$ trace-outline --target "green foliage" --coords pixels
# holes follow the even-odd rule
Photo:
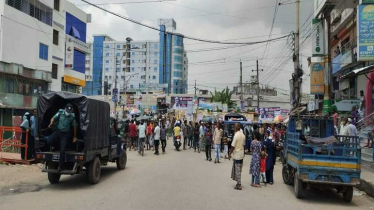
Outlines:
[[[236,103],[232,101],[231,102],[232,95],[234,92],[235,91],[231,91],[227,86],[224,90],[220,91],[215,90],[214,93],[210,92],[210,93],[212,97],[212,102],[222,102],[222,104],[228,104],[228,108],[231,108],[236,107]]]

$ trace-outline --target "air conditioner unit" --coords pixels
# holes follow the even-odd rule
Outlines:
[[[331,25],[335,25],[341,18],[341,10],[337,9],[335,9],[333,10],[332,11],[330,15],[331,17]]]

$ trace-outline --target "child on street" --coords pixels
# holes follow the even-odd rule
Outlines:
[[[266,181],[266,159],[267,157],[265,152],[263,151],[261,152],[260,167],[260,176],[262,180],[265,185],[266,186],[267,186]]]

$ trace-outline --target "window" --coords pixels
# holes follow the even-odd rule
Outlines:
[[[132,43],[131,48],[134,48],[136,46],[133,44]]]
[[[154,71],[157,71],[157,67],[154,67]]]
[[[135,87],[132,85],[130,85],[130,88],[133,89]]]
[[[175,71],[174,74],[173,72],[174,77],[182,77],[182,72]]]
[[[134,72],[135,68],[133,66],[132,68],[132,72]]]
[[[156,80],[156,76],[152,76],[153,80]]]
[[[120,49],[120,45],[117,45],[117,49]]]
[[[57,79],[58,75],[58,65],[56,64],[52,64],[52,77],[53,79]]]
[[[39,48],[39,58],[44,60],[48,60],[48,46],[44,44],[40,43]]]
[[[53,44],[54,44],[58,46],[59,44],[59,31],[55,30],[53,30]]]
[[[108,76],[105,76],[106,81],[108,78]]]
[[[146,71],[146,67],[143,67],[142,70],[145,71]]]
[[[120,55],[119,51],[117,54],[116,52],[116,56],[119,57]]]
[[[176,53],[180,54],[183,53],[183,50],[179,48],[175,48],[173,52]]]
[[[157,60],[154,60],[154,64],[157,64]]]
[[[146,79],[144,74],[143,76],[142,74],[141,79]]]
[[[174,56],[174,61],[177,62],[183,62],[183,57],[181,56]]]
[[[107,53],[106,52],[106,56],[109,56],[111,54]]]
[[[109,79],[112,79],[112,76],[109,76]]]
[[[182,70],[182,64],[174,64],[174,69],[181,70]]]
[[[132,60],[132,63],[135,63],[135,60]]]
[[[116,68],[116,71],[119,72],[120,70],[120,68]]]
[[[14,93],[14,79],[12,78],[6,78],[5,81],[5,90],[3,90],[7,93]]]
[[[135,52],[132,52],[132,55],[135,55]]]
[[[154,44],[154,48],[157,49],[158,48],[158,44]]]
[[[154,52],[154,56],[156,56],[157,58],[158,54],[157,52],[156,52]]]
[[[25,0],[9,0],[5,3],[12,7],[30,16],[35,18],[44,23],[50,26],[52,26],[52,13],[53,13],[52,9],[37,1],[34,1],[37,5],[36,7],[33,0],[32,2]]]
[[[109,48],[109,45],[106,45],[106,48]]]
[[[144,44],[143,43],[142,48],[147,48],[147,46],[148,45]]]
[[[146,63],[146,60],[142,60],[142,63]]]
[[[105,68],[106,71],[109,71],[109,68]]]
[[[106,60],[106,63],[109,64],[109,60]]]
[[[121,79],[124,79],[126,77],[122,76],[121,75]]]
[[[57,11],[59,11],[60,5],[60,0],[54,0],[54,9]]]

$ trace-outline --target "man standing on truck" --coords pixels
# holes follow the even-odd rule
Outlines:
[[[77,124],[75,118],[73,105],[70,103],[68,103],[65,108],[65,110],[61,109],[55,114],[52,118],[48,127],[51,128],[56,121],[57,123],[57,128],[51,135],[49,140],[49,144],[53,145],[56,144],[57,139],[61,140],[60,141],[60,154],[58,170],[60,171],[63,169],[65,160],[65,152],[68,141],[71,137],[71,129],[73,126],[73,142],[77,141],[76,133],[77,135]]]

